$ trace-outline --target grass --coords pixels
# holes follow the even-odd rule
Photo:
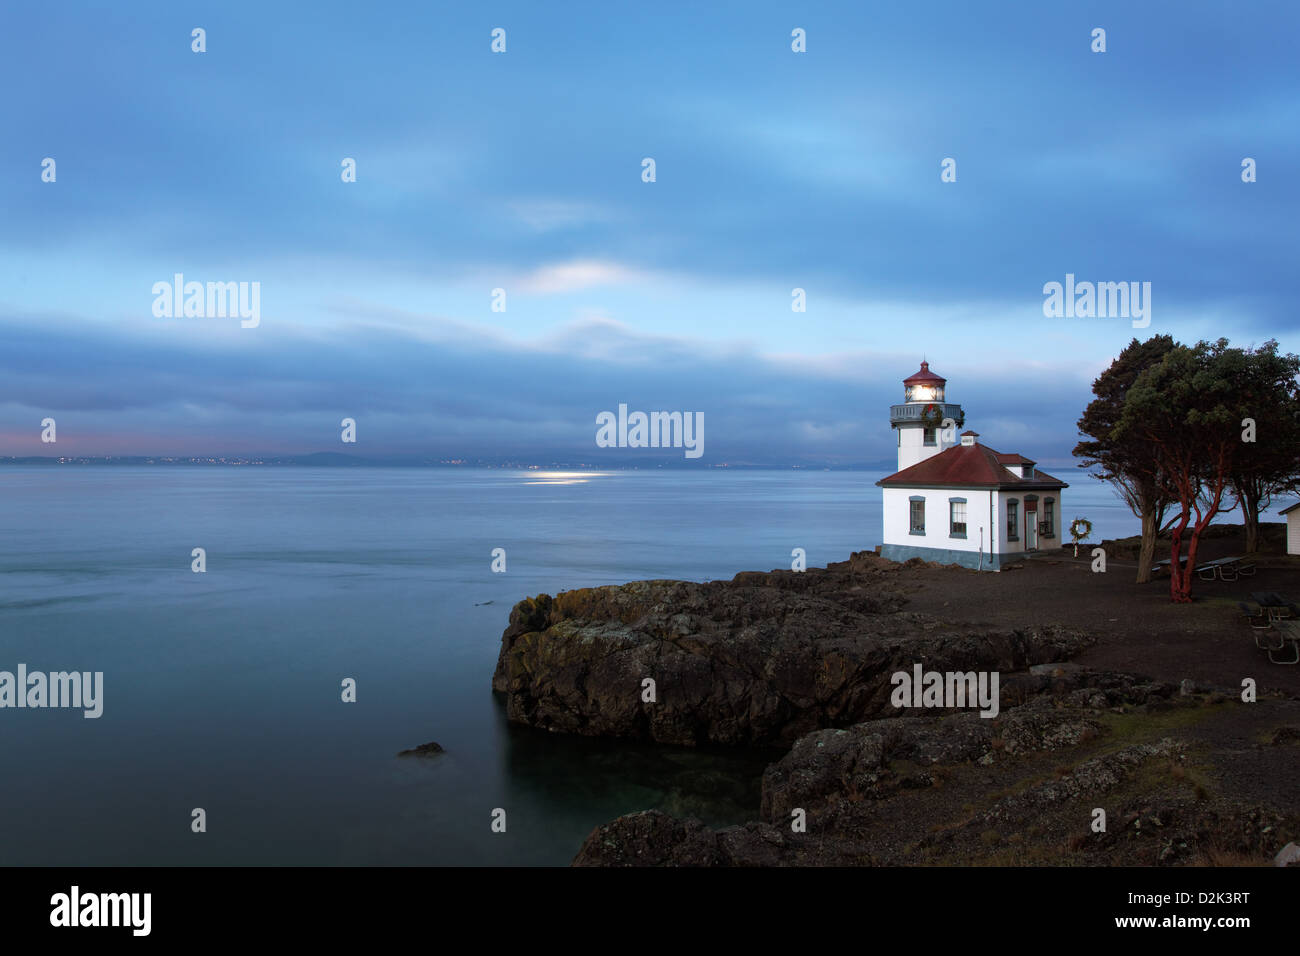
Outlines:
[[[1129,710],[1121,714],[1106,712],[1098,715],[1106,733],[1107,739],[1116,743],[1116,749],[1166,736],[1170,731],[1198,724],[1224,709],[1228,702],[1221,701],[1200,706],[1177,706],[1164,710],[1142,713]],[[1104,753],[1110,748],[1102,748],[1097,752]]]
[[[1212,782],[1209,776],[1210,765],[1182,763],[1174,760],[1145,762],[1133,775],[1128,788],[1147,793],[1167,788],[1187,791],[1199,801],[1208,799],[1212,791]]]

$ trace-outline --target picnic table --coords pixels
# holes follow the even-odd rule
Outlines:
[[[1172,564],[1172,560],[1167,558],[1156,562],[1152,565],[1151,570],[1153,574],[1170,568]],[[1186,556],[1180,556],[1180,567],[1186,566],[1187,561]]]
[[[1279,660],[1275,658],[1273,649],[1268,649],[1268,655],[1271,662],[1278,664],[1285,664],[1292,665],[1300,663],[1300,621],[1292,620],[1276,620],[1272,622],[1274,628],[1279,631],[1281,642],[1278,650],[1283,649],[1287,643],[1291,644],[1292,656],[1290,660]]]
[[[1275,622],[1287,616],[1291,603],[1275,592],[1252,592],[1251,597],[1267,614],[1271,622]]]
[[[1217,559],[1200,564],[1194,569],[1202,580],[1213,580],[1217,577],[1225,581],[1234,581],[1241,575],[1249,576],[1255,573],[1255,565],[1244,562],[1243,556],[1231,556]],[[1164,559],[1153,564],[1151,569],[1153,573],[1168,569],[1172,564],[1172,559]],[[1179,556],[1180,568],[1187,564],[1186,556]]]
[[[1244,559],[1240,555],[1231,557],[1226,557],[1203,563],[1196,568],[1197,575],[1203,580],[1213,580],[1216,576],[1225,581],[1235,581],[1239,575],[1253,575],[1255,569],[1254,565],[1242,563]]]

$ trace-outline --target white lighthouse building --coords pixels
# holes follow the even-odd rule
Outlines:
[[[890,422],[897,434],[898,472],[879,481],[883,502],[883,542],[880,555],[898,562],[914,558],[996,571],[1031,552],[1060,546],[1061,492],[1069,485],[1037,469],[1035,461],[1014,453],[1001,453],[979,443],[975,431],[957,432],[966,422],[962,407],[945,402],[946,380],[931,371],[924,360],[918,372],[904,380],[904,404],[891,406]]]

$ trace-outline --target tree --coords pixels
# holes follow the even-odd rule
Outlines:
[[[1073,454],[1082,459],[1080,467],[1095,468],[1094,476],[1112,484],[1133,513],[1141,522],[1141,539],[1137,583],[1149,582],[1159,531],[1172,500],[1164,490],[1158,475],[1149,472],[1149,451],[1147,442],[1139,436],[1118,437],[1115,433],[1129,391],[1141,373],[1159,363],[1177,344],[1169,335],[1159,335],[1141,343],[1135,338],[1093,383],[1092,390],[1097,397],[1088,405],[1078,423],[1079,432],[1087,438],[1076,445]]]
[[[1296,379],[1300,372],[1300,356],[1278,353],[1278,342],[1270,340],[1258,349],[1248,349],[1243,352],[1242,377],[1235,386],[1246,414],[1241,424],[1243,446],[1232,479],[1232,488],[1241,503],[1246,535],[1245,549],[1248,554],[1258,551],[1259,514],[1271,503],[1272,496],[1300,489],[1300,391]]]
[[[1176,504],[1178,514],[1171,524],[1171,600],[1190,603],[1201,534],[1221,510],[1232,510],[1238,505],[1230,486],[1242,455],[1241,427],[1245,406],[1235,391],[1247,374],[1245,352],[1229,348],[1226,338],[1213,343],[1201,342],[1194,347],[1174,346],[1157,364],[1141,372],[1129,390],[1113,434],[1118,442],[1147,442],[1147,458],[1136,467]],[[1181,549],[1190,524],[1185,564]]]

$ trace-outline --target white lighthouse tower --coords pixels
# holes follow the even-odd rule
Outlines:
[[[927,361],[922,361],[919,371],[904,380],[904,404],[891,406],[891,426],[896,430],[898,438],[898,472],[919,463],[955,444],[956,429],[964,426],[964,412],[960,405],[945,404],[946,380],[930,371]],[[943,444],[945,420],[951,420],[956,427],[949,432],[950,439],[948,445]]]

